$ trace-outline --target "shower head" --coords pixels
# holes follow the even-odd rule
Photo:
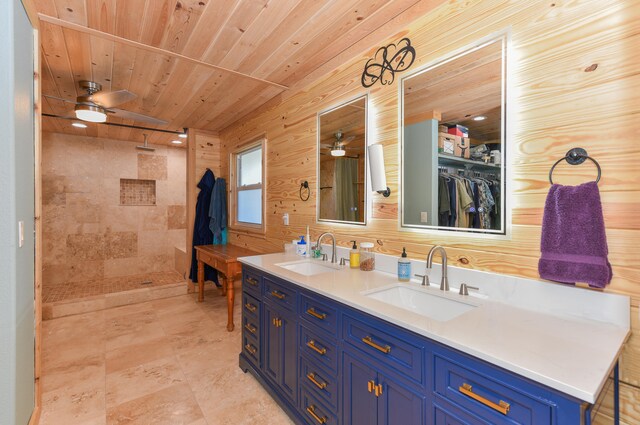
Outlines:
[[[144,138],[144,142],[142,146],[136,146],[136,149],[148,151],[155,151],[155,148],[148,146],[148,139],[147,141],[148,136],[147,134],[143,134]]]

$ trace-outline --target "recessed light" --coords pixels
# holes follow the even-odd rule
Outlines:
[[[182,141],[180,140],[172,140],[171,143],[177,145],[183,144],[182,143]]]
[[[73,121],[72,126],[79,128],[87,128],[87,125],[79,122],[74,122]]]
[[[477,116],[472,119],[475,121],[481,121],[486,119],[488,117],[484,116],[480,115],[481,116]]]
[[[181,133],[183,134],[179,134],[178,137],[183,138],[187,138],[187,134],[185,133]]]

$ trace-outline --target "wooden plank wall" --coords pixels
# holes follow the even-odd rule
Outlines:
[[[185,246],[187,249],[187,279],[191,265],[191,256],[196,203],[199,190],[197,186],[207,168],[211,169],[216,177],[225,176],[222,172],[222,167],[220,139],[217,134],[195,129],[189,129],[187,141],[187,231],[187,238]],[[194,291],[194,285],[188,280],[188,292]]]
[[[347,246],[350,239],[383,243],[375,248],[379,252],[397,255],[405,245],[411,257],[423,258],[434,244],[445,245],[451,262],[461,266],[463,257],[469,260],[467,267],[520,276],[537,278],[542,211],[549,185],[548,172],[552,164],[572,147],[584,147],[602,166],[600,186],[614,279],[606,291],[628,294],[632,297],[633,335],[625,349],[621,364],[623,421],[630,424],[640,422],[640,352],[638,314],[640,298],[640,268],[636,249],[640,244],[640,173],[637,163],[640,146],[636,140],[639,133],[640,89],[640,1],[533,1],[484,0],[480,1],[451,1],[415,21],[392,39],[379,41],[363,56],[356,58],[304,88],[286,93],[221,132],[223,169],[228,171],[228,151],[256,134],[267,134],[267,233],[265,238],[231,232],[231,243],[266,252],[281,249],[284,242],[304,233],[305,224],[311,225],[312,239],[324,231],[334,231],[341,246]],[[376,85],[370,89],[369,143],[384,144],[387,179],[393,194],[387,199],[375,193],[367,227],[339,226],[316,222],[316,112],[366,91],[359,83],[364,62],[381,46],[408,36],[417,50],[415,69],[480,38],[508,28],[512,31],[508,65],[510,81],[508,160],[512,172],[507,180],[513,219],[511,240],[502,240],[407,232],[398,229],[399,176],[398,81],[386,86]],[[566,165],[557,167],[554,178],[559,183],[574,184],[594,179],[596,169],[590,164],[574,167]],[[309,180],[313,194],[307,203],[298,198],[298,189],[302,180]],[[290,213],[290,227],[282,226],[282,215]],[[611,415],[604,405],[602,413]]]

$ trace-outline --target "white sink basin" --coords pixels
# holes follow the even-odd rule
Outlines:
[[[316,260],[300,260],[298,261],[294,261],[282,263],[276,263],[275,265],[296,273],[306,276],[309,276],[340,270],[339,266],[328,263],[322,263]]]
[[[411,311],[438,321],[447,321],[475,308],[475,305],[457,301],[439,296],[435,294],[431,294],[421,289],[403,285],[396,286],[364,292],[367,297],[387,303],[403,309]]]

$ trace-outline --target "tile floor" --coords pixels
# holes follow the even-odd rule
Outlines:
[[[112,293],[149,287],[154,287],[181,282],[185,280],[180,273],[173,271],[169,272],[157,272],[138,275],[134,275],[77,282],[66,282],[59,284],[43,286],[42,302],[47,303],[65,301]]]
[[[237,365],[241,343],[240,308],[236,308],[236,329],[230,333],[226,331],[226,299],[215,289],[210,289],[203,303],[195,303],[196,294],[189,294],[50,320],[43,322],[43,350],[42,373],[43,406],[40,425],[121,425],[125,424],[172,425],[227,425],[256,424],[291,425],[291,421],[250,374],[243,373]]]

